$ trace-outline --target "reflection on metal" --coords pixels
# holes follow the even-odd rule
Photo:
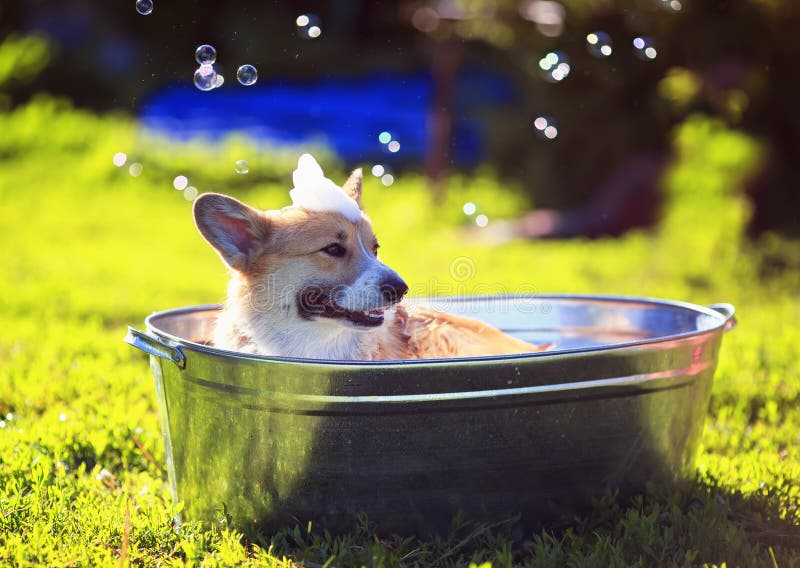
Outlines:
[[[556,350],[541,353],[464,359],[380,362],[320,361],[236,354],[205,345],[219,306],[204,306],[159,312],[147,318],[147,334],[133,329],[126,340],[151,355],[173,495],[184,502],[188,519],[215,522],[224,510],[239,530],[251,532],[312,520],[335,530],[352,526],[358,512],[364,511],[380,530],[410,533],[446,532],[456,511],[474,520],[493,520],[519,514],[529,528],[573,515],[610,486],[626,494],[641,490],[648,480],[671,483],[692,471],[723,331],[733,323],[733,306],[721,304],[708,308],[675,302],[619,297],[519,296],[430,299],[435,308],[481,319],[531,341],[556,341]]]
[[[185,369],[186,360],[180,347],[176,347],[129,326],[128,333],[124,339],[130,345],[154,356],[170,360],[177,365],[179,369]]]

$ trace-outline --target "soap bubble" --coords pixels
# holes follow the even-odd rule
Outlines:
[[[562,52],[548,52],[539,62],[539,68],[541,69],[543,78],[547,81],[553,83],[558,83],[568,76],[571,70],[568,57]]]
[[[189,186],[184,190],[183,195],[185,199],[189,201],[193,201],[197,196],[198,195],[198,191],[195,187],[191,186]]]
[[[245,86],[250,86],[256,83],[258,77],[256,68],[253,65],[246,64],[239,67],[237,71],[237,78],[240,83]]]
[[[477,216],[476,215],[475,222],[477,226],[482,228],[487,226],[489,222],[488,218],[485,214],[481,214]]]
[[[547,37],[558,37],[563,32],[565,17],[566,15],[564,6],[558,2],[550,0],[529,0],[528,2],[519,2],[519,13],[525,19],[534,22],[539,32]]]
[[[117,167],[122,167],[126,163],[127,159],[127,155],[122,152],[118,152],[114,154],[112,160],[113,164]]]
[[[310,13],[299,15],[296,19],[297,32],[300,37],[304,39],[317,39],[321,34],[320,19],[315,15]]]
[[[390,174],[386,173],[381,177],[381,181],[383,185],[387,187],[391,186],[394,182],[394,176]]]
[[[249,173],[249,164],[247,160],[241,160],[235,161],[235,169],[234,167],[236,173],[242,175]]]
[[[224,83],[224,76],[221,74],[217,73],[215,79],[215,81],[213,87],[215,89],[221,87]]]
[[[463,205],[462,210],[464,214],[470,216],[476,213],[477,209],[477,206],[472,202],[468,202]]]
[[[535,119],[533,123],[538,135],[543,138],[551,140],[557,137],[558,133],[557,126],[554,120],[551,117],[541,116]]]
[[[143,167],[141,163],[135,162],[129,166],[129,172],[131,176],[136,177],[140,176],[143,170]]]
[[[645,36],[641,36],[634,38],[633,43],[635,54],[641,59],[647,61],[655,59],[657,56],[657,52],[654,41],[650,38]]]
[[[188,184],[188,178],[183,175],[179,175],[174,178],[173,183],[173,187],[177,190],[182,190],[186,188]]]
[[[388,131],[383,131],[379,134],[378,139],[381,144],[387,144],[392,140],[392,136],[391,135]]]
[[[143,15],[147,15],[153,12],[154,5],[153,0],[136,0],[136,9],[139,14]]]
[[[411,20],[412,25],[418,30],[427,33],[433,32],[439,27],[440,21],[440,17],[438,12],[430,6],[422,6],[414,11]]]
[[[371,172],[373,176],[378,177],[382,176],[385,172],[385,170],[384,166],[380,164],[377,164],[372,167]]]
[[[681,11],[683,7],[682,3],[678,0],[661,0],[657,3],[664,9],[668,11],[676,12]]]
[[[389,152],[393,153],[397,153],[400,149],[400,144],[398,141],[394,140],[390,142],[389,142],[387,146]]]
[[[587,48],[590,54],[598,58],[604,58],[610,56],[613,50],[611,37],[606,33],[602,31],[597,31],[587,34],[586,39]]]
[[[198,64],[203,65],[205,64],[210,65],[214,64],[216,60],[216,51],[214,47],[208,44],[205,44],[198,46],[195,52],[195,58]]]
[[[208,64],[203,64],[194,72],[194,83],[197,88],[202,91],[208,91],[214,88],[216,84],[216,73],[214,70],[212,65]]]

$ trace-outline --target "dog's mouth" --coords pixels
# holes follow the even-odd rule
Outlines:
[[[377,327],[383,324],[385,308],[359,311],[352,311],[344,308],[327,296],[316,291],[302,294],[298,298],[298,307],[301,315],[306,318],[321,317],[345,320],[359,327]]]

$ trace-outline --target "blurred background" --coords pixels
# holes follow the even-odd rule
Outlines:
[[[737,305],[738,328],[726,336],[697,464],[699,489],[665,500],[649,490],[632,509],[600,502],[598,514],[559,540],[545,534],[513,561],[545,547],[594,564],[653,563],[788,566],[796,562],[799,538],[800,433],[800,115],[795,73],[800,61],[800,2],[794,0],[451,0],[314,2],[155,0],[0,0],[0,463],[0,500],[3,506],[0,564],[118,564],[125,506],[132,503],[133,529],[129,561],[224,561],[228,545],[189,527],[176,542],[152,381],[143,354],[122,343],[126,329],[156,310],[224,301],[228,274],[192,224],[191,204],[200,192],[225,192],[264,210],[288,206],[293,171],[302,152],[313,152],[329,177],[341,184],[351,168],[364,167],[364,202],[381,243],[380,258],[403,276],[414,296],[563,293],[624,294]],[[206,43],[217,51],[213,65],[199,66],[195,50]],[[504,565],[512,561],[508,546],[492,545]],[[545,308],[529,316],[548,326]],[[588,549],[593,556],[573,555],[570,547]],[[449,551],[439,561],[460,563]]]
[[[777,235],[791,239],[800,235],[800,144],[794,73],[800,49],[800,6],[789,0],[457,0],[230,3],[192,0],[62,1],[24,0],[0,3],[0,105],[6,124],[1,160],[10,160],[26,147],[67,145],[129,134],[106,158],[121,172],[168,186],[176,175],[189,176],[182,188],[187,199],[205,190],[228,191],[270,183],[286,184],[298,152],[313,149],[339,171],[363,165],[382,189],[409,179],[433,208],[450,202],[445,217],[463,228],[466,235],[489,242],[524,239],[619,236],[633,229],[672,231],[681,236],[688,228],[734,241]],[[215,47],[216,59],[205,80],[220,85],[205,91],[193,84],[196,48],[204,43]],[[476,203],[458,181],[484,178],[494,180]],[[238,67],[254,65],[258,79],[250,86],[236,80]]]

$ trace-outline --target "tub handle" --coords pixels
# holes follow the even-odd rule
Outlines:
[[[707,307],[722,314],[725,318],[724,331],[726,332],[730,331],[736,327],[738,323],[735,314],[735,308],[732,304],[726,303],[715,303]]]
[[[172,361],[181,370],[185,369],[186,365],[186,358],[180,347],[167,345],[157,338],[139,330],[129,326],[127,335],[125,336],[124,341],[134,347],[151,355]]]

